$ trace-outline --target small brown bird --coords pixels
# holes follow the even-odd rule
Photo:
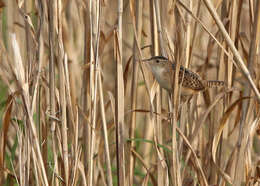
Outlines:
[[[225,85],[226,84],[222,81],[214,80],[204,80],[196,73],[182,66],[180,67],[179,76],[179,84],[183,83],[182,84],[181,95],[183,96],[187,96],[192,95],[205,90],[208,88],[217,87],[224,87]],[[172,93],[173,89],[172,85],[174,84],[174,73],[176,68],[176,64],[170,62],[168,58],[161,56],[155,56],[148,59],[142,60],[144,62],[148,62],[151,68],[153,74],[155,78],[161,87],[165,89],[170,93]]]

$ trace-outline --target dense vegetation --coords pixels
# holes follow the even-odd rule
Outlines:
[[[0,185],[167,185],[258,185],[260,173],[259,108],[260,96],[259,92],[260,80],[259,42],[260,38],[260,0],[237,1],[205,0],[121,0],[115,1],[101,0],[49,0],[45,1],[39,0],[0,0],[0,117]],[[148,66],[139,61],[156,55],[165,56],[177,65],[177,71],[181,65],[197,73],[206,80],[225,80],[226,88],[213,88],[184,99],[180,94],[178,85],[170,95],[158,86]]]

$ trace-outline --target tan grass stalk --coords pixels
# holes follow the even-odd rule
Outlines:
[[[198,158],[194,150],[188,140],[179,128],[177,127],[176,129],[181,136],[184,140],[185,144],[188,146],[192,153],[194,157],[196,166],[198,166],[195,168],[199,169],[200,176],[202,177],[201,182],[200,181],[201,185],[209,186],[208,185],[208,183],[204,172],[202,168],[201,163],[200,163]]]
[[[85,8],[83,13],[84,17],[84,65],[89,65],[90,68],[86,70],[83,72],[82,85],[82,100],[83,114],[87,114],[88,113],[92,110],[92,106],[91,101],[92,97],[90,98],[92,92],[93,78],[93,58],[92,37],[92,16],[91,14],[92,10],[91,4],[92,6],[92,0],[86,0],[85,2],[87,6]],[[90,172],[89,171],[90,169],[88,168],[90,160],[90,151],[91,127],[89,124],[91,120],[91,116],[89,113],[89,118],[80,117],[82,118],[80,120],[83,126],[84,149],[84,161],[87,166],[80,167],[80,172],[81,172],[84,181],[89,181],[89,176]],[[81,169],[82,168],[84,168],[84,171]],[[83,173],[85,174],[87,175],[83,175]],[[86,182],[83,183],[87,184]]]
[[[98,83],[99,87],[100,105],[101,111],[102,123],[103,129],[104,141],[105,151],[107,171],[106,175],[107,175],[108,186],[112,186],[113,185],[112,180],[113,182],[112,177],[111,162],[110,158],[109,147],[108,135],[107,124],[105,115],[104,102],[103,89],[102,85],[100,72],[98,72]]]
[[[160,46],[158,38],[159,38],[157,30],[157,22],[155,10],[154,5],[155,1],[154,0],[150,0],[149,6],[150,10],[150,22],[151,36],[152,44],[151,55],[153,56],[160,55],[160,53],[159,46]],[[169,180],[168,179],[168,169],[164,160],[165,159],[164,154],[164,152],[159,149],[156,149],[158,154],[157,159],[157,185],[168,185]],[[155,139],[155,143],[157,146],[157,141],[158,139],[158,143],[162,144],[163,142],[162,127],[161,117],[157,115],[155,119],[152,115],[149,115],[149,119],[153,125],[147,127],[153,127],[153,134]],[[161,101],[161,89],[157,86],[156,90],[157,94],[155,100],[156,98],[156,110],[154,110],[158,113],[162,112],[161,106],[162,108]],[[145,149],[144,154],[148,154],[151,149],[147,147]],[[147,157],[145,160],[146,163],[150,162],[150,155],[148,159]],[[149,130],[147,130],[147,134],[144,136],[149,136]],[[152,89],[151,92],[153,92]]]
[[[157,30],[159,38],[159,41],[160,51],[163,56],[166,56],[165,50],[164,47],[165,47],[162,33],[161,17],[159,2],[158,0],[153,0],[154,2],[155,16],[157,24]]]
[[[70,181],[72,186],[75,186],[77,182],[78,178],[77,176],[78,172],[78,170],[79,160],[82,152],[81,148],[78,148],[76,152],[75,150],[75,158],[73,174],[70,178],[72,179]]]
[[[76,182],[78,178],[78,170],[79,172],[78,167],[79,163],[82,150],[82,148],[78,147],[79,130],[78,129],[79,125],[78,114],[78,109],[76,106],[75,111],[75,115],[74,126],[75,130],[74,135],[74,156],[76,157],[74,163],[73,170],[71,176],[71,180],[70,182],[72,186],[76,185]]]
[[[33,152],[31,149],[32,143],[30,139],[26,133],[25,137],[26,135],[25,139],[26,137],[26,142],[24,146],[27,147],[24,150],[24,157],[27,157],[23,159],[25,160],[23,161],[27,160],[25,165],[29,170],[31,166],[31,162],[32,162],[30,158],[32,154],[35,157],[35,154],[31,153]],[[25,174],[25,182],[27,185],[30,181],[29,179],[30,177],[30,172],[28,169],[27,172]],[[42,177],[40,174],[39,176],[41,180],[41,184],[42,183],[44,182]],[[37,166],[38,169],[40,169],[40,166]],[[45,164],[44,160],[43,158],[43,161]],[[45,169],[46,171],[46,167],[45,165]],[[38,179],[38,178],[39,177],[35,178]],[[37,158],[33,158],[35,159]]]
[[[172,127],[172,139],[171,137],[172,143],[172,169],[171,171],[173,175],[173,181],[174,185],[179,186],[181,185],[180,165],[179,160],[179,155],[176,138],[177,119],[179,107],[180,99],[179,88],[180,90],[179,81],[179,74],[181,62],[180,59],[182,59],[181,56],[183,54],[182,51],[183,41],[181,41],[182,35],[180,32],[180,27],[182,27],[181,23],[181,19],[176,6],[174,10],[175,14],[175,17],[176,25],[179,25],[176,29],[177,40],[176,45],[179,47],[176,50],[175,56],[176,69],[173,75],[174,80],[173,85],[174,90],[169,100],[169,110],[171,114],[172,112],[172,118],[170,119]],[[176,86],[174,86],[174,85],[178,85]]]
[[[115,93],[116,91],[115,98],[115,108],[116,124],[115,122],[116,128],[116,143],[117,149],[116,147],[117,159],[117,173],[118,185],[121,186],[125,186],[126,184],[125,173],[125,152],[124,142],[125,144],[124,135],[124,91],[123,70],[123,52],[122,47],[123,41],[122,34],[123,26],[122,28],[123,8],[123,0],[118,0],[117,12],[118,26],[117,31],[114,31],[114,58],[116,62],[116,74]]]
[[[147,74],[149,73],[147,69],[143,67],[145,66],[144,65],[143,63],[139,63],[140,65],[140,69],[143,76],[144,81],[145,83],[145,87],[148,93],[150,102],[152,108],[151,109],[151,113],[153,113],[154,108],[152,102],[153,98],[152,100],[151,96],[148,86],[149,88],[148,83],[149,85],[147,78],[148,75]],[[134,33],[134,37],[136,42],[136,45],[138,49],[137,51],[138,51],[139,60],[142,60],[143,58],[141,51],[141,47],[140,47],[138,42],[137,41],[138,39],[137,35],[137,31],[136,26],[135,19],[132,19],[133,25],[132,23],[134,30],[133,29]],[[131,17],[134,18],[134,16],[132,4],[130,4],[130,9]]]
[[[247,133],[245,138],[246,140],[245,156],[245,160],[246,178],[246,182],[249,186],[248,181],[249,183],[253,175],[254,168],[252,160],[252,154],[251,150],[253,145],[253,137],[255,133],[257,126],[259,122],[260,117],[258,112],[258,117],[253,120],[252,123],[249,128],[249,133]]]
[[[198,22],[196,22],[194,23],[193,32],[192,39],[190,47],[189,62],[187,62],[188,64],[189,65],[185,67],[188,67],[191,62],[193,58],[192,52],[193,54],[193,52],[196,39],[199,39],[195,36],[197,36],[198,28],[197,30],[198,26]],[[199,0],[197,4],[198,4],[196,16],[197,18],[199,14],[201,9],[201,0]],[[190,10],[192,10],[191,8],[190,6]],[[190,21],[192,21],[191,19]]]
[[[135,157],[136,155],[137,158],[141,163],[143,167],[144,167],[151,178],[151,180],[153,184],[153,185],[157,185],[155,178],[152,173],[149,169],[149,168],[142,157],[141,156],[141,155],[136,152],[136,151],[132,149],[133,150],[131,150]]]
[[[67,64],[67,56],[64,51],[63,37],[62,20],[62,7],[64,6],[61,1],[57,1],[57,22],[58,39],[57,37],[58,43],[58,62],[59,82],[60,107],[61,115],[60,122],[61,120],[62,143],[62,154],[64,167],[64,171],[65,175],[64,174],[65,184],[68,185],[69,183],[70,171],[68,155],[69,154],[68,149],[68,136],[67,115],[67,111],[66,90],[66,83],[65,72],[65,68],[64,64]]]
[[[5,156],[7,140],[8,140],[8,133],[11,122],[11,117],[13,106],[14,100],[13,95],[9,95],[7,101],[6,100],[6,105],[2,121],[2,126],[0,136],[1,137],[0,140],[1,140],[0,147],[1,152],[0,157],[0,167],[3,168],[4,166]],[[3,183],[3,179],[4,175],[2,170],[0,173],[0,183]]]
[[[69,73],[67,56],[65,53],[65,58],[63,61],[65,80],[66,96],[66,100],[68,111],[68,124],[67,130],[73,130],[68,133],[68,139],[69,138],[73,138],[71,144],[75,148],[71,148],[71,155],[73,156],[77,156],[76,152],[78,152],[78,117],[76,114],[76,118],[74,115],[73,108],[73,106],[76,108],[74,109],[76,113],[77,114],[78,110],[76,106],[75,105],[72,105],[72,99],[71,92],[70,77]],[[75,171],[77,171],[76,166],[75,164],[75,168],[72,173],[73,174],[75,175]],[[72,135],[69,135],[71,133],[74,135],[74,139]],[[72,127],[70,126],[71,124],[72,126]]]
[[[102,185],[107,186],[106,180],[105,177],[103,168],[100,162],[100,160],[98,160],[98,168],[101,176],[100,176],[102,181]],[[101,183],[100,179],[99,180]]]
[[[54,13],[54,6],[55,4],[53,0],[49,0],[46,4],[47,5],[48,3],[48,23],[49,39],[48,37],[49,44],[49,48],[50,52],[49,57],[49,93],[50,111],[50,115],[54,117],[55,117],[55,75],[54,56],[54,21],[53,19],[55,14]],[[56,124],[54,119],[50,119],[50,127],[52,139],[52,148],[53,152],[54,166],[53,170],[54,170],[53,176],[52,178],[55,183],[56,186],[58,185],[58,181],[59,180],[55,179],[54,174],[59,174],[58,168],[57,153],[55,133]]]
[[[92,126],[91,133],[91,137],[90,156],[90,170],[89,185],[93,185],[94,181],[93,182],[94,166],[94,149],[95,151],[94,147],[96,143],[96,136],[95,132],[96,128],[97,104],[97,94],[99,67],[99,47],[100,27],[100,15],[101,11],[100,2],[99,0],[94,4],[96,5],[95,10],[93,13],[96,15],[96,19],[91,20],[94,21],[95,24],[93,26],[93,35],[95,36],[93,41],[92,46],[95,46],[95,64],[94,69],[95,69],[94,73],[93,96],[93,109],[91,112],[91,116],[92,120],[91,122]]]
[[[133,53],[133,65],[132,69],[133,69],[132,75],[131,88],[131,110],[135,110],[136,109],[137,97],[137,93],[138,73],[139,66],[138,63],[138,49],[135,42],[138,42],[140,46],[141,38],[142,25],[143,5],[143,1],[136,1],[135,4],[135,14],[137,34],[137,41],[134,38]],[[135,142],[132,140],[130,142],[130,146],[128,150],[129,152],[130,150],[130,156],[128,176],[129,180],[128,184],[133,186],[134,172],[135,162],[135,158],[131,151],[131,149],[135,149]],[[136,136],[135,135],[136,123],[136,112],[132,112],[131,115],[130,127],[129,132],[129,138],[132,139]],[[133,0],[132,3],[134,3]]]
[[[62,41],[60,40],[59,58],[58,62],[59,80],[59,86],[60,104],[61,116],[60,121],[61,121],[62,143],[62,154],[64,166],[65,180],[66,185],[68,185],[69,181],[69,173],[68,154],[68,148],[67,129],[67,115],[66,117],[67,112],[66,105],[67,105],[66,101],[65,88],[65,78],[64,71],[63,60],[66,60],[66,54],[64,58],[62,53],[65,51],[62,51],[63,47],[62,46]],[[61,34],[60,29],[59,33],[60,32],[59,34]]]
[[[150,0],[149,5],[150,22],[151,37],[152,43],[151,55],[154,56],[160,55],[159,54],[159,47],[158,38],[157,25],[154,5],[154,0]]]
[[[187,28],[186,39],[187,37],[186,42],[185,57],[185,59],[184,67],[188,68],[187,67],[189,66],[190,58],[190,53],[191,37],[191,16],[187,14],[186,16],[188,17],[186,17],[187,21]],[[192,10],[193,8],[193,1],[191,0],[189,2],[189,9]]]
[[[115,34],[114,44],[114,48],[115,52],[114,53],[116,64],[116,85],[115,89],[116,93],[115,100],[115,108],[116,124],[115,122],[116,127],[116,131],[117,159],[117,167],[118,185],[122,186],[126,185],[125,174],[125,169],[126,163],[125,165],[124,142],[125,142],[124,137],[124,85],[123,80],[122,47],[122,21],[123,5],[121,0],[119,0],[118,3],[118,31],[115,31],[114,36]]]
[[[239,18],[238,13],[240,12],[238,8],[238,3],[235,1],[233,1],[231,5],[232,8],[231,9],[230,17],[231,23],[229,31],[230,37],[235,44],[235,42],[236,36],[239,31],[239,26],[238,21],[237,19]],[[232,64],[233,55],[231,54],[231,56],[228,57],[227,70],[227,83],[228,87],[232,87],[233,73],[233,62]],[[223,138],[227,139],[228,129],[229,128],[225,128],[223,132]],[[227,103],[228,105],[230,101],[230,100],[228,98]],[[230,54],[231,52],[229,48],[229,50]]]
[[[31,51],[32,46],[30,45],[32,44],[30,36],[29,37],[30,32],[29,30],[31,29],[29,24],[27,20],[25,19],[24,18],[25,28],[25,39],[26,49],[27,51]],[[26,55],[27,63],[25,67],[26,73],[25,72],[26,77],[26,81],[28,81],[31,73],[32,63],[32,56],[31,52],[27,52]],[[28,8],[28,4],[30,4],[30,2],[26,1],[24,1],[24,12],[25,12],[29,11],[27,10]]]
[[[19,171],[20,183],[21,185],[25,185],[25,175],[24,166],[25,162],[24,161],[25,159],[24,154],[25,148],[23,148],[24,144],[24,138],[22,134],[21,132],[18,138],[19,148],[19,155],[18,159],[19,165]],[[38,179],[38,176],[37,177]]]
[[[38,92],[38,90],[40,75],[42,68],[43,52],[43,42],[42,35],[40,35],[38,42],[38,60],[37,58],[38,62],[38,70],[35,83],[35,88],[33,92],[32,103],[31,113],[32,115],[34,111],[36,106],[36,100]]]
[[[31,114],[30,109],[31,111],[30,104],[31,104],[30,100],[28,82],[25,81],[25,73],[22,60],[20,53],[19,45],[18,45],[15,34],[11,34],[11,38],[14,55],[14,68],[13,70],[16,76],[18,87],[20,87],[22,91],[22,98],[24,106],[28,120],[28,123],[31,131],[32,139],[34,142],[34,146],[37,156],[39,164],[41,170],[41,174],[43,178],[43,182],[46,186],[48,185],[48,181],[45,168],[42,157],[40,147],[40,145],[35,125],[33,120],[33,116]]]

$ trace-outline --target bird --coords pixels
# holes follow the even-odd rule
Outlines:
[[[224,81],[212,80],[205,80],[201,78],[198,74],[182,66],[180,66],[179,77],[179,83],[182,87],[180,92],[182,96],[188,96],[196,94],[204,91],[208,88],[219,87],[225,87],[225,83]],[[167,58],[163,56],[153,56],[153,57],[146,59],[142,60],[142,62],[144,62],[148,63],[151,68],[152,73],[154,76],[159,85],[170,93],[173,93],[174,87],[173,88],[175,75],[174,73],[176,69],[176,63],[174,63]]]

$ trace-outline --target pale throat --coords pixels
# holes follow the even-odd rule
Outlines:
[[[162,88],[164,88],[169,91],[171,90],[171,85],[172,87],[170,79],[168,77],[166,72],[167,70],[165,66],[155,65],[150,65],[152,72],[155,78]]]
[[[161,77],[163,74],[165,70],[165,67],[164,66],[160,66],[150,65],[151,68],[153,73],[156,78],[157,79],[161,79]]]

